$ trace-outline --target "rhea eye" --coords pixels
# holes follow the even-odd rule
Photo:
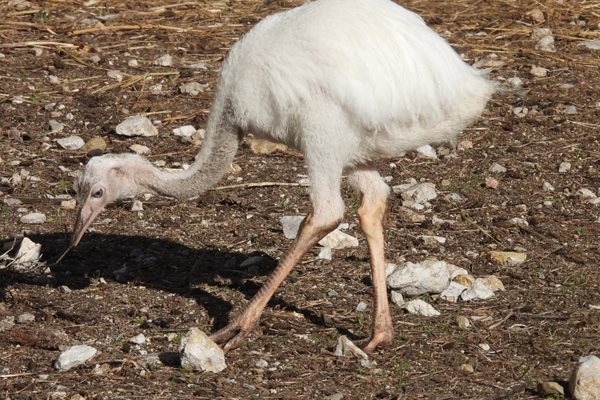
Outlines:
[[[103,196],[104,192],[104,190],[102,189],[98,189],[92,193],[92,197],[95,198],[101,198]]]

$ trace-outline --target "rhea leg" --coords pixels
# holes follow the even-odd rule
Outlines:
[[[390,347],[393,342],[393,327],[389,307],[386,282],[385,267],[383,223],[389,192],[389,188],[375,169],[370,167],[361,167],[352,171],[348,177],[350,184],[362,195],[362,203],[358,213],[361,228],[366,237],[370,254],[371,276],[374,289],[374,314],[372,329],[372,335],[365,347],[365,351],[370,352],[379,347]]]
[[[226,351],[237,347],[248,334],[255,328],[266,305],[281,283],[306,252],[314,246],[325,236],[337,227],[342,218],[344,209],[339,189],[341,176],[341,170],[336,173],[334,168],[325,175],[315,171],[312,175],[309,165],[309,175],[311,179],[311,198],[313,205],[313,211],[303,220],[296,239],[288,253],[269,276],[263,286],[253,298],[242,314],[227,326],[214,333],[211,337],[216,343],[224,343],[224,350]]]

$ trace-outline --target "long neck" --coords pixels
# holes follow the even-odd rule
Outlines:
[[[213,109],[207,128],[206,137],[201,150],[197,156],[195,162],[186,170],[174,172],[165,171],[152,167],[148,174],[143,174],[136,179],[140,185],[157,193],[181,199],[186,199],[203,193],[215,186],[227,171],[236,154],[241,137],[239,130],[232,122],[233,118],[227,110],[221,110],[217,112]]]

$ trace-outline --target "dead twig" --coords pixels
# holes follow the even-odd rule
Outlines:
[[[52,41],[25,41],[27,42],[8,43],[0,44],[0,48],[9,48],[32,47],[39,47],[48,46],[64,48],[78,48],[79,46],[69,43],[60,42]]]

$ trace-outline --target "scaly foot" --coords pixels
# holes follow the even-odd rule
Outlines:
[[[255,328],[257,324],[251,323],[244,323],[241,321],[234,321],[210,336],[210,339],[222,346],[224,352],[227,352],[240,346],[240,345]]]

